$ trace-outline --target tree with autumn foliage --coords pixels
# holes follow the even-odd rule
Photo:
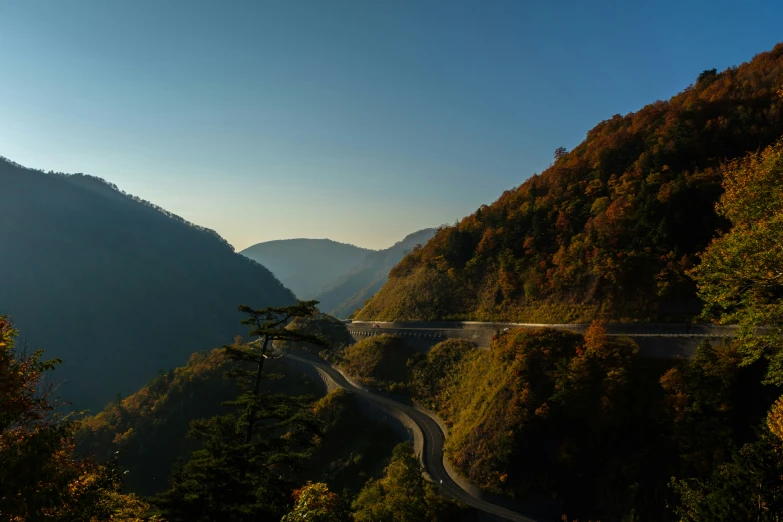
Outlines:
[[[55,413],[60,405],[53,395],[55,385],[46,379],[50,371],[58,364],[60,360],[44,360],[40,350],[29,353],[15,349],[16,331],[6,317],[0,315],[0,518],[4,520],[102,521],[106,520],[127,521],[158,520],[156,516],[148,515],[150,505],[134,496],[121,494],[119,475],[115,464],[101,465],[89,458],[77,459],[73,453],[76,424],[72,416]]]
[[[716,207],[719,214],[731,222],[731,229],[715,238],[701,255],[701,264],[691,272],[698,285],[699,296],[705,301],[705,316],[727,323],[738,323],[739,329],[735,344],[745,366],[763,364],[766,368],[763,383],[776,386],[783,386],[783,139],[764,149],[728,163],[723,167],[723,193]],[[705,479],[672,479],[671,487],[680,497],[674,511],[685,521],[710,520],[720,521],[739,520],[777,521],[783,518],[783,424],[781,412],[782,397],[770,407],[765,423],[757,429],[757,436],[731,453],[730,458],[715,468],[711,476]],[[703,454],[705,448],[721,446],[714,439],[724,438],[731,432],[725,426],[722,435],[706,428],[703,421],[699,423],[700,435],[693,431],[694,452]],[[700,408],[721,401],[722,390],[718,387],[707,396],[688,399]],[[725,409],[718,408],[716,414],[725,416]]]
[[[339,497],[336,493],[330,492],[326,484],[308,482],[305,486],[294,491],[293,496],[295,503],[293,510],[282,518],[281,522],[344,522],[350,519],[350,513],[348,507]]]
[[[705,313],[727,323],[739,323],[740,346],[747,365],[761,358],[769,358],[769,371],[766,381],[772,384],[783,385],[783,272],[783,139],[759,153],[755,153],[727,164],[723,172],[723,186],[725,190],[717,206],[718,212],[733,223],[730,230],[714,239],[701,256],[701,263],[692,273],[698,284],[699,294],[706,304]]]

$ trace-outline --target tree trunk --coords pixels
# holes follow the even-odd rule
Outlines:
[[[261,354],[259,359],[257,372],[254,389],[254,398],[257,399],[259,394],[260,383],[262,375],[266,352],[269,340],[269,336],[265,336]],[[245,443],[250,443],[253,435],[253,427],[255,419],[255,404],[252,404],[249,409],[247,423],[248,421]]]

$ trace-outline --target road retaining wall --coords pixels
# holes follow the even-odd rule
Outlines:
[[[421,352],[426,352],[435,345],[447,339],[463,339],[471,342],[480,348],[490,348],[492,337],[506,329],[523,328],[553,328],[580,333],[584,333],[589,325],[579,324],[482,323],[460,322],[413,322],[401,323],[379,322],[353,322],[346,325],[354,341],[358,342],[368,337],[384,334],[390,334],[402,337],[409,346]],[[606,324],[607,334],[611,336],[629,336],[639,345],[641,356],[652,358],[692,358],[701,342],[707,341],[714,345],[724,343],[736,334],[736,326],[699,325],[680,323],[634,323],[630,324]]]

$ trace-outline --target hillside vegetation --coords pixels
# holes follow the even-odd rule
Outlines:
[[[425,229],[409,235],[391,247],[382,250],[369,252],[360,264],[345,274],[342,278],[335,281],[324,291],[315,297],[319,302],[320,309],[340,318],[347,318],[360,308],[385,284],[392,269],[410,250],[427,242],[435,233],[437,229]]]
[[[94,455],[101,461],[109,460],[117,451],[120,468],[128,471],[123,480],[126,491],[141,495],[150,495],[160,492],[168,486],[168,478],[176,461],[198,447],[196,441],[186,437],[190,421],[222,414],[229,411],[222,403],[236,398],[238,387],[224,375],[236,364],[227,358],[224,349],[216,349],[210,352],[194,354],[186,365],[159,376],[135,393],[124,399],[117,399],[98,414],[82,421],[76,434],[77,453]],[[356,494],[369,478],[379,476],[394,447],[399,441],[397,434],[388,426],[369,420],[361,414],[352,394],[339,390],[324,397],[319,384],[292,370],[282,361],[270,360],[268,370],[278,377],[262,383],[262,390],[294,396],[304,394],[321,398],[312,405],[313,412],[323,425],[318,441],[300,471],[301,479],[325,482],[332,490]]]
[[[98,463],[91,457],[82,458],[74,453],[74,433],[78,425],[72,416],[57,415],[55,411],[61,405],[54,394],[56,389],[45,376],[58,362],[44,360],[42,351],[28,352],[15,346],[17,332],[7,317],[0,315],[0,518],[9,521],[133,521],[164,522],[152,513],[149,503],[135,495],[121,493],[122,479],[115,462]]]
[[[658,101],[625,116],[616,115],[591,129],[582,143],[569,152],[559,148],[552,166],[451,227],[442,228],[424,247],[415,249],[392,270],[388,283],[355,317],[365,320],[415,320],[460,319],[557,322],[590,320],[597,317],[619,320],[676,320],[701,311],[694,284],[685,273],[698,262],[697,253],[704,249],[716,233],[726,229],[729,223],[714,208],[722,191],[720,163],[766,147],[783,134],[783,43],[745,64],[720,72],[704,71],[692,86],[667,101]]]
[[[118,398],[96,415],[83,420],[76,435],[78,452],[96,455],[101,461],[109,458],[119,450],[119,464],[129,471],[124,484],[128,490],[143,495],[151,495],[167,487],[169,474],[175,461],[197,447],[194,441],[186,438],[191,420],[224,414],[228,411],[221,403],[235,398],[240,393],[234,382],[224,376],[234,364],[227,358],[224,349],[215,349],[209,352],[194,353],[187,364],[160,375],[126,398]],[[301,375],[291,371],[279,361],[270,361],[269,370],[283,378],[264,382],[262,390],[293,395],[306,394],[316,397],[323,395],[319,385]]]
[[[584,335],[555,330],[510,330],[494,338],[490,350],[479,349],[464,340],[452,339],[439,343],[424,356],[402,346],[391,350],[392,336],[370,337],[344,369],[369,386],[408,393],[413,400],[435,411],[450,429],[444,450],[449,460],[473,485],[523,501],[545,498],[559,498],[569,519],[613,521],[745,520],[752,514],[770,513],[770,521],[783,510],[783,486],[777,478],[783,470],[783,443],[777,434],[783,433],[783,398],[777,401],[779,389],[761,385],[769,364],[763,359],[744,366],[738,344],[702,345],[691,361],[646,359],[638,356],[638,348],[630,338],[607,336],[601,322],[594,323]],[[379,369],[397,368],[393,374],[378,378]]]
[[[118,393],[126,395],[140,388],[159,372],[184,364],[192,353],[230,342],[239,331],[237,304],[276,305],[291,303],[295,298],[266,268],[234,252],[232,247],[212,231],[197,227],[155,206],[124,193],[100,179],[82,175],[59,175],[26,169],[6,160],[0,161],[0,243],[3,254],[0,264],[0,313],[9,313],[32,347],[46,346],[49,356],[64,359],[54,378],[63,383],[59,393],[82,409],[100,410]]]
[[[406,345],[401,337],[388,334],[368,337],[346,348],[338,358],[337,363],[350,375],[354,377],[363,384],[377,388],[392,391],[396,389],[400,383],[406,382],[409,377],[409,368],[408,361],[415,355],[415,351]]]
[[[382,475],[384,465],[391,456],[393,448],[400,442],[397,433],[388,425],[370,420],[362,414],[353,395],[343,390],[336,390],[321,399],[313,405],[313,411],[318,419],[324,423],[323,434],[309,459],[304,463],[305,469],[301,472],[302,478],[326,483],[331,490],[350,496],[359,492],[368,480]]]
[[[315,353],[319,353],[325,349],[329,352],[339,352],[354,341],[345,324],[341,321],[329,315],[320,313],[309,317],[297,317],[285,328],[299,333],[320,337],[328,346],[324,348],[307,343],[299,343],[287,341],[277,341],[274,347],[285,350],[298,349]]]
[[[306,239],[302,238],[270,241],[255,244],[242,251],[241,254],[265,266],[301,299],[311,299],[361,264],[371,250],[327,239]],[[321,307],[323,311],[329,312],[328,308]]]
[[[438,345],[414,367],[409,387],[415,399],[434,409],[451,429],[445,450],[450,461],[475,484],[495,492],[522,498],[531,494],[560,497],[569,519],[613,521],[676,521],[675,512],[687,511],[702,490],[709,494],[713,477],[723,477],[722,487],[726,503],[748,503],[725,518],[696,518],[687,520],[739,520],[756,511],[750,506],[754,480],[770,481],[754,490],[774,514],[783,508],[783,487],[773,479],[783,468],[783,445],[764,426],[767,410],[774,402],[778,391],[760,386],[764,363],[742,368],[736,346],[703,346],[691,362],[640,359],[632,340],[605,336],[599,323],[582,335],[552,330],[512,330],[494,339],[491,351],[475,349],[463,342],[450,340]],[[756,466],[743,472],[742,461]]]

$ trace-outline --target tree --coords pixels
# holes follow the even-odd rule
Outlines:
[[[765,358],[768,364],[764,384],[783,385],[783,139],[761,151],[728,163],[723,169],[723,193],[716,207],[719,214],[731,221],[732,229],[715,238],[701,255],[701,264],[690,272],[698,284],[698,293],[705,303],[705,314],[724,322],[738,322],[739,328],[736,344],[746,366]],[[772,407],[757,440],[744,445],[733,455],[732,460],[719,466],[709,480],[673,480],[671,486],[680,494],[681,504],[675,510],[682,520],[780,520],[783,513],[783,489],[780,478],[783,474],[783,449],[781,437],[781,399]]]
[[[191,422],[189,436],[201,440],[202,448],[192,453],[188,462],[177,466],[171,476],[171,488],[157,497],[156,502],[170,521],[253,520],[280,517],[288,510],[294,472],[299,469],[313,443],[313,436],[321,432],[319,423],[309,410],[311,399],[263,392],[260,385],[263,379],[276,377],[263,374],[265,360],[273,356],[273,341],[308,342],[326,347],[326,342],[319,337],[290,330],[285,327],[296,317],[306,317],[317,313],[316,301],[299,302],[295,305],[258,310],[242,305],[238,309],[248,316],[241,323],[250,327],[250,335],[260,339],[245,345],[225,346],[226,355],[238,363],[229,372],[244,391],[237,399],[226,404],[235,408],[237,412]]]
[[[783,139],[759,153],[728,163],[723,172],[723,186],[725,190],[717,206],[718,212],[732,223],[731,231],[715,238],[701,256],[701,264],[691,272],[697,283],[699,295],[705,303],[705,314],[716,317],[723,322],[737,322],[740,326],[738,337],[745,364],[750,364],[761,358],[769,359],[770,364],[766,382],[783,386],[783,286]]]
[[[293,495],[295,502],[294,510],[284,516],[281,522],[344,522],[351,517],[347,507],[335,493],[330,492],[326,484],[308,482],[303,488],[295,490]]]
[[[554,157],[554,161],[556,162],[563,158],[567,155],[567,149],[561,146],[556,149],[555,150],[553,155]]]
[[[734,453],[732,460],[719,466],[708,480],[689,479],[685,480],[672,479],[671,485],[680,498],[680,503],[674,509],[682,522],[699,522],[707,520],[717,522],[731,522],[741,520],[751,520],[761,522],[779,522],[783,516],[783,442],[770,434],[766,429],[762,429],[759,439],[744,445]]]
[[[384,477],[378,480],[369,480],[353,504],[355,522],[417,522],[422,520],[437,521],[454,520],[459,510],[456,504],[438,495],[434,486],[425,480],[422,474],[423,468],[410,443],[404,443],[395,447],[391,460],[385,470]]]
[[[239,347],[235,346],[224,346],[229,357],[234,360],[243,362],[255,367],[254,371],[241,368],[236,368],[232,375],[243,381],[252,380],[252,394],[243,394],[238,401],[246,406],[247,423],[245,442],[250,442],[256,423],[255,415],[265,360],[270,356],[269,351],[274,341],[309,343],[326,348],[329,343],[320,337],[285,328],[295,318],[308,317],[318,313],[317,301],[298,301],[296,305],[284,307],[268,307],[257,311],[246,305],[239,305],[238,310],[249,316],[240,322],[250,327],[249,336],[259,338],[258,342]]]
[[[60,361],[54,360],[45,361],[41,350],[30,353],[15,350],[16,331],[6,317],[0,315],[0,518],[7,520],[97,521],[102,520],[158,520],[148,515],[149,505],[132,495],[124,495],[119,492],[121,484],[116,464],[100,465],[90,458],[76,459],[73,453],[76,424],[71,415],[56,414],[56,408],[61,405],[53,396],[54,384],[45,377]]]
[[[713,69],[708,69],[699,74],[697,78],[697,84],[706,81],[711,81],[715,79],[718,75],[717,71],[714,67]]]
[[[659,380],[664,396],[663,404],[672,429],[670,437],[675,446],[681,464],[679,473],[685,476],[709,476],[715,466],[730,457],[733,439],[736,434],[732,427],[739,393],[736,383],[739,372],[739,357],[732,345],[719,345],[714,348],[705,340],[698,348],[693,359],[684,364],[669,369]]]
[[[767,420],[767,426],[771,433],[772,433],[782,440],[783,440],[783,397],[780,397],[775,403],[768,413]]]

